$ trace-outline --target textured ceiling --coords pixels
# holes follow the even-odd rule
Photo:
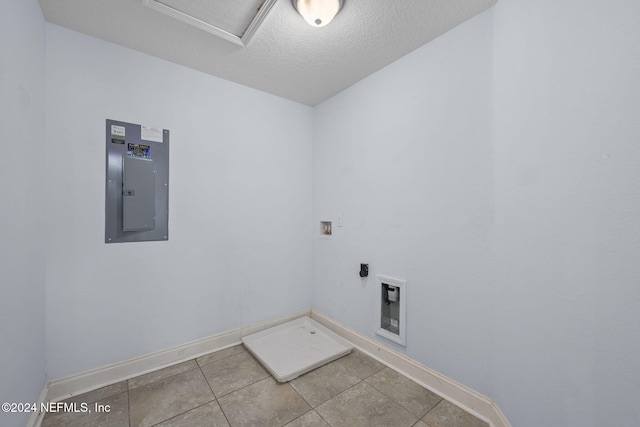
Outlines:
[[[39,0],[44,15],[47,21],[213,75],[308,105],[316,105],[493,5],[496,0],[345,0],[344,7],[328,26],[320,28],[311,27],[297,14],[290,0],[278,0],[248,44],[243,47],[144,6],[140,0]],[[233,7],[233,1],[225,1],[226,7]],[[232,11],[224,11],[230,16]]]
[[[156,2],[181,11],[190,16],[194,16],[207,23],[216,26],[233,34],[241,36],[243,32],[248,26],[263,2],[260,0],[217,0],[213,1],[209,0],[156,0]]]

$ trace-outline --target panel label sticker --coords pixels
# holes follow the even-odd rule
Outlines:
[[[127,147],[127,156],[132,157],[147,158],[147,159],[151,158],[150,147],[151,146],[139,144],[129,143]]]
[[[120,144],[124,144],[125,138],[125,126],[111,125],[111,142],[114,143]]]
[[[153,128],[149,127],[141,126],[141,139],[143,140],[162,143],[163,141],[163,133],[162,129]]]
[[[111,132],[112,138],[119,139],[125,139],[125,127],[123,126],[111,125]]]

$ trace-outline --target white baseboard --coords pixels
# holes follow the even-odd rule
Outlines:
[[[27,427],[39,427],[42,421],[44,414],[39,411],[33,411],[27,423]],[[46,397],[48,392],[48,382],[41,392],[37,402],[38,407],[40,407],[40,404],[47,401]]]
[[[58,401],[147,373],[159,369],[196,358],[212,352],[240,344],[244,336],[302,317],[308,316],[352,343],[355,346],[372,357],[490,424],[491,427],[512,427],[492,400],[426,367],[396,351],[345,327],[336,321],[313,309],[308,309],[296,313],[208,337],[168,349],[48,382],[41,393],[38,403]],[[29,420],[27,427],[39,427],[45,414],[34,412]]]
[[[492,400],[445,376],[372,339],[345,327],[336,321],[313,309],[311,309],[311,318],[347,340],[359,349],[387,366],[393,369],[438,395],[486,422],[492,427],[511,427],[510,423]]]
[[[310,309],[302,311],[289,315],[251,325],[194,341],[168,349],[91,370],[48,382],[45,386],[39,400],[38,405],[42,402],[51,402],[58,401],[128,379],[172,365],[186,361],[239,344],[244,336],[305,316],[310,316]],[[32,414],[27,427],[39,427],[44,414],[36,412]]]

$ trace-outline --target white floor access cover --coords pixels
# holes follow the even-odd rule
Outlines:
[[[243,343],[248,349],[280,383],[292,380],[305,373],[348,354],[354,348],[350,343],[308,317],[303,317],[260,332],[249,335],[243,338]]]

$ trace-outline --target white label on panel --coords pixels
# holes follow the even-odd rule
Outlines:
[[[119,136],[124,137],[125,135],[125,127],[123,126],[111,125],[111,135],[114,136]]]
[[[162,129],[153,128],[149,127],[141,126],[141,139],[143,140],[156,142],[163,143],[163,133]]]

